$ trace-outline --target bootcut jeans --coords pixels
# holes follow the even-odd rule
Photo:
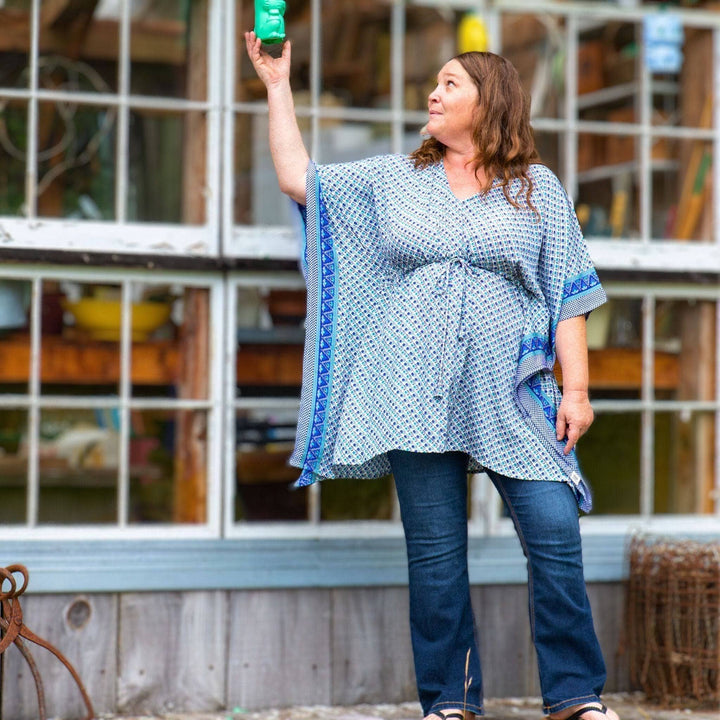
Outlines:
[[[483,699],[481,671],[473,612],[471,606],[467,557],[467,478],[468,456],[461,452],[421,453],[393,450],[388,453],[397,489],[406,541],[409,571],[410,627],[419,698],[425,717],[438,709],[463,708],[481,715]],[[545,714],[550,714],[572,706],[598,701],[606,678],[605,666],[594,628],[584,580],[577,504],[570,486],[561,482],[516,480],[488,471],[513,521],[527,559],[530,624],[537,657]],[[467,676],[465,671],[468,649],[470,653]],[[466,677],[472,679],[465,693]]]

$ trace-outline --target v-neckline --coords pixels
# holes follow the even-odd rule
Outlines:
[[[458,202],[464,204],[476,198],[483,199],[487,196],[479,191],[466,197],[460,197],[454,192],[450,183],[444,163],[442,158],[438,164],[443,183],[448,193]],[[498,185],[494,182],[488,192],[494,190]]]

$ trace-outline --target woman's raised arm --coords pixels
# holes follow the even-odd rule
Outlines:
[[[309,160],[296,119],[289,78],[290,71],[291,46],[289,41],[284,41],[281,58],[274,58],[262,50],[260,41],[253,32],[246,32],[245,36],[248,55],[259,77],[265,85],[268,93],[269,121],[269,139],[271,153],[281,191],[303,206],[306,201],[305,177]]]

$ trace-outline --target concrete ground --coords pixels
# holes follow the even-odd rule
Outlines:
[[[251,712],[238,708],[223,713],[171,714],[156,716],[152,720],[421,720],[421,712],[418,703],[404,703],[397,705],[388,704],[378,705],[362,705],[347,707],[327,707],[323,706],[282,708]],[[716,709],[664,708],[645,702],[642,695],[636,694],[606,695],[605,702],[619,714],[621,720],[720,720],[720,706]],[[487,720],[541,720],[543,716],[540,707],[540,700],[536,698],[520,698],[516,699],[487,700],[485,706]],[[139,716],[119,718],[112,720],[141,720]]]

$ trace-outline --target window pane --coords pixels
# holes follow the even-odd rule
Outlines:
[[[31,0],[5,0],[0,9],[0,87],[23,88],[29,87],[28,59],[29,55],[30,39]]]
[[[86,218],[92,220],[105,220],[114,218],[115,148],[116,110],[109,108],[99,108],[68,103],[51,103],[39,102],[38,107],[38,215],[48,217]]]
[[[293,225],[296,221],[293,216],[297,211],[287,197],[281,193],[270,153],[268,134],[268,116],[264,114],[255,115],[239,114],[235,116],[234,171],[234,212],[235,222],[240,224],[271,225]],[[299,117],[298,121],[306,147],[310,150],[310,119]]]
[[[13,393],[27,393],[30,370],[30,344],[29,311],[32,285],[28,282],[11,279],[0,279],[0,388],[2,392]]]
[[[593,490],[595,514],[637,514],[640,510],[640,457],[641,421],[639,413],[612,413],[605,412],[596,414],[595,420],[589,432],[579,443],[577,452],[580,465]]]
[[[309,0],[295,0],[287,3],[284,16],[286,36],[292,40],[291,86],[295,93],[310,90],[310,18],[311,12]],[[235,98],[239,102],[266,101],[266,92],[264,86],[257,76],[247,55],[243,33],[254,28],[254,0],[236,0],[236,37],[237,69]],[[281,46],[277,44],[264,47],[272,55],[278,56],[281,51]]]
[[[40,478],[39,523],[46,524],[116,523],[117,519],[117,483],[119,452],[119,417],[116,408],[110,407],[101,410],[67,409],[42,409],[40,419]]]
[[[655,417],[655,491],[654,512],[659,513],[712,513],[715,508],[714,492],[715,434],[715,420],[712,413],[685,412],[657,413]]]
[[[165,96],[205,100],[207,96],[207,48],[208,0],[167,0],[149,3],[145,0],[132,0],[132,25],[130,49],[131,59],[131,94]]]
[[[92,22],[87,32],[85,52],[81,61],[76,58],[77,50],[76,28],[73,22],[61,22],[61,15],[55,24],[51,33],[41,33],[40,56],[38,60],[38,85],[40,89],[73,93],[101,93],[105,94],[117,92],[117,64],[118,42],[117,27],[113,24]]]
[[[656,305],[655,347],[657,355],[661,354],[675,364],[677,381],[674,387],[668,386],[656,394],[660,398],[686,400],[715,400],[715,324],[716,307],[713,301],[679,301],[659,300]]]
[[[206,147],[206,116],[202,113],[173,113],[166,111],[133,110],[130,114],[129,181],[127,204],[129,220],[153,222],[200,224],[205,221]]]
[[[119,286],[99,283],[55,282],[43,281],[43,323],[42,327],[41,390],[43,394],[77,395],[118,394],[120,377],[121,290]],[[58,317],[57,302],[64,310],[62,318]]]
[[[27,104],[22,101],[6,99],[0,99],[0,215],[25,215],[25,185],[27,138]]]
[[[654,141],[652,166],[653,170],[652,205],[653,239],[695,240],[709,242],[713,240],[714,207],[712,201],[711,179],[713,158],[712,143],[699,140],[680,140],[669,138],[659,138]]]
[[[580,35],[578,45],[578,105],[581,119],[614,122],[635,122],[631,111],[637,88],[634,82],[638,75],[639,26],[618,22],[599,23],[592,21]]]
[[[308,520],[308,488],[293,489],[292,484],[299,476],[299,470],[286,464],[293,449],[297,416],[297,407],[289,407],[270,410],[241,410],[236,413],[236,468],[235,521],[289,520]]]
[[[388,476],[380,479],[332,479],[324,481],[321,486],[321,519],[327,521],[356,520],[391,520],[392,516],[395,492],[392,477]]]
[[[200,524],[207,522],[207,411],[163,410],[135,410],[131,414],[130,467],[130,523],[160,523]]]
[[[378,123],[342,122],[331,120],[325,120],[320,122],[320,137],[318,151],[318,161],[322,163],[331,163],[348,162],[391,152],[391,129],[389,123]]]
[[[654,74],[652,78],[652,87],[653,107],[652,122],[656,125],[676,125],[688,127],[710,128],[712,121],[712,89],[713,73],[709,71],[713,64],[712,45],[712,30],[686,27],[684,31],[685,40],[682,50],[682,64],[679,73]]]
[[[353,0],[322,0],[322,34],[321,51],[322,91],[333,95],[343,107],[389,107],[391,71],[390,64],[390,4],[379,0],[366,0],[360,4]]]
[[[209,292],[207,288],[185,288],[171,285],[143,284],[133,284],[132,326],[133,330],[132,367],[133,395],[147,397],[176,397],[186,399],[207,399],[209,390],[209,356],[210,339]]]
[[[28,413],[25,409],[0,408],[0,495],[3,499],[0,503],[0,524],[25,524],[26,518],[28,457],[27,453]]]
[[[563,136],[557,133],[549,132],[541,132],[535,131],[534,135],[537,150],[539,154],[541,162],[545,164],[558,176],[562,177],[562,172],[561,159],[563,155]]]
[[[402,152],[409,154],[411,153],[419,147],[425,138],[420,134],[420,130],[425,126],[421,123],[407,124],[404,129]]]
[[[578,206],[583,206],[584,232],[589,237],[637,238],[639,234],[639,183],[638,140],[633,136],[580,133],[578,137],[577,156]]]
[[[548,14],[543,16],[530,14],[524,15],[507,14],[503,18],[502,31],[503,43],[500,53],[514,64],[518,71],[523,85],[527,92],[531,94],[531,114],[533,118],[557,118],[564,117],[564,70],[565,40],[564,19]]]
[[[438,73],[444,64],[457,53],[457,25],[461,17],[460,13],[449,9],[445,10],[426,7],[418,7],[410,5],[406,10],[406,28],[404,65],[405,75],[405,88],[404,97],[406,110],[414,110],[427,111],[428,96],[436,86]]]
[[[302,367],[306,297],[304,289],[255,288],[249,287],[237,289],[238,346],[237,367],[237,395],[250,396],[272,395],[286,397],[299,396],[302,379]]]

